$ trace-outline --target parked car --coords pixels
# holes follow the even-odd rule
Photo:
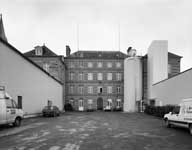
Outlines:
[[[1,88],[0,91],[0,125],[7,124],[13,124],[15,126],[20,126],[21,124],[21,120],[23,119],[24,113],[22,109],[18,108],[18,107],[16,103],[11,97],[8,93],[7,94],[3,88]]]
[[[177,107],[171,112],[168,112],[170,113],[164,115],[164,120],[165,124],[168,128],[173,126],[177,126],[181,127],[188,128],[191,135],[192,135],[192,98],[190,99],[186,99],[182,100],[181,104]]]
[[[60,111],[58,107],[56,106],[45,106],[42,111],[43,116],[50,116],[55,117],[60,115]]]

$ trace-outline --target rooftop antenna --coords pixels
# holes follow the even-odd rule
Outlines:
[[[118,48],[120,52],[120,22],[118,25]]]
[[[77,22],[77,31],[76,29],[77,33],[77,49],[79,52],[79,24]]]

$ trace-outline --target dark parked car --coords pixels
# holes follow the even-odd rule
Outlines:
[[[56,106],[45,106],[42,111],[43,116],[50,116],[55,117],[60,115],[60,111],[58,107]]]

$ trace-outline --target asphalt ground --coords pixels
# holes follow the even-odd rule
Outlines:
[[[39,117],[27,119],[23,120],[21,127],[0,126],[0,150],[192,150],[192,137],[189,133],[187,129],[177,128],[167,128],[163,125],[163,121],[159,118],[140,113],[105,112],[71,112],[69,113],[65,113],[59,117]]]

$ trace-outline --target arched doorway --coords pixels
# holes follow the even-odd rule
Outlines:
[[[103,100],[100,96],[97,100],[97,110],[103,110]]]

